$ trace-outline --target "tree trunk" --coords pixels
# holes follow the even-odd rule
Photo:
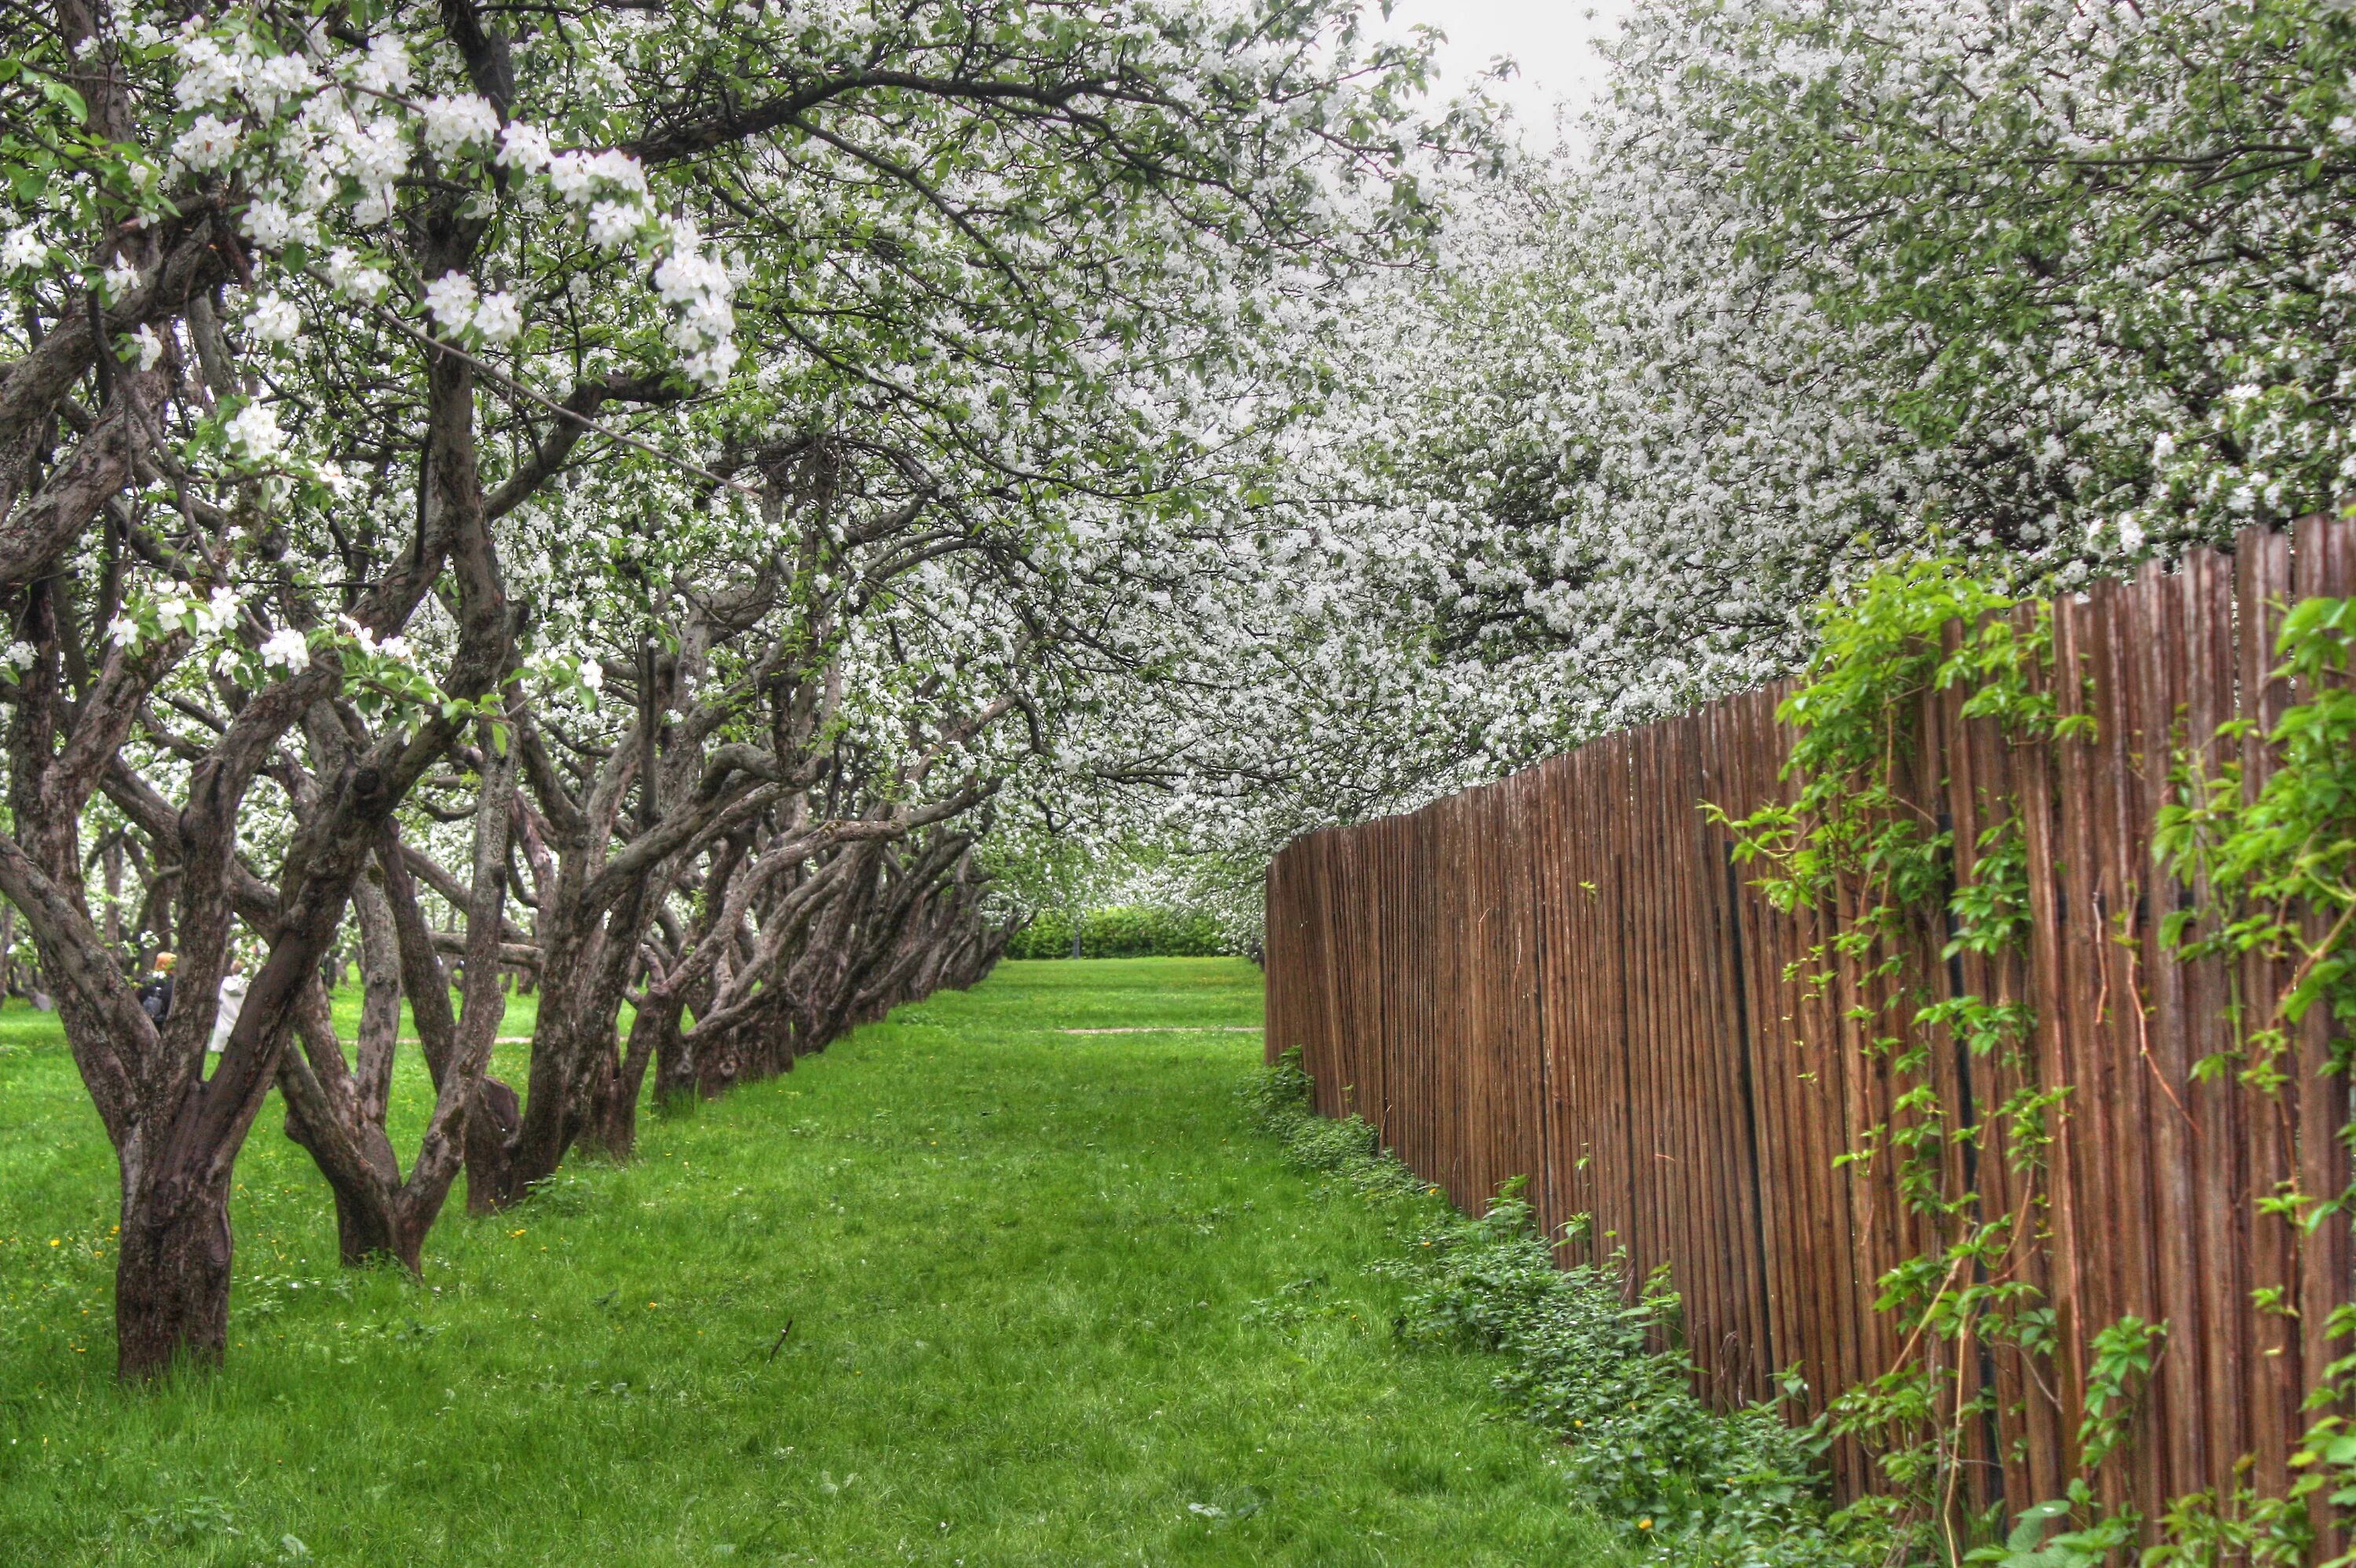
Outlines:
[[[295,1068],[282,1065],[280,1088],[289,1105],[286,1136],[309,1151],[329,1187],[336,1210],[339,1260],[345,1267],[357,1267],[380,1257],[394,1257],[414,1275],[422,1271],[422,1243],[426,1227],[412,1221],[392,1147],[380,1127],[350,1118],[336,1119],[332,1104],[311,1079],[307,1093]]]
[[[480,1085],[466,1131],[465,1168],[467,1180],[467,1212],[478,1216],[489,1214],[509,1206],[522,1195],[516,1186],[516,1165],[513,1154],[521,1128],[521,1101],[512,1087],[501,1081],[486,1077]]]
[[[741,1054],[741,1029],[734,1025],[723,1029],[710,1039],[698,1041],[695,1057],[697,1092],[701,1097],[707,1099],[718,1098],[742,1077]]]
[[[169,1172],[127,1189],[123,1205],[116,1298],[118,1378],[141,1381],[161,1375],[178,1363],[217,1367],[225,1356],[232,1251],[226,1161],[220,1179],[203,1179],[185,1172]]]
[[[118,953],[122,947],[123,927],[121,911],[123,859],[119,838],[109,839],[102,853],[105,894],[103,929],[109,953]]]
[[[402,1228],[397,1220],[398,1174],[378,1167],[370,1155],[380,1155],[389,1166],[391,1148],[380,1136],[364,1143],[365,1134],[378,1129],[340,1128],[339,1147],[331,1147],[323,1131],[306,1125],[306,1117],[290,1109],[285,1127],[286,1136],[310,1152],[328,1184],[336,1212],[339,1261],[346,1267],[360,1266],[377,1256],[400,1256],[414,1274],[420,1266],[417,1255],[402,1255],[396,1243]],[[287,1087],[286,1074],[281,1073],[282,1091]]]
[[[651,1004],[648,1011],[640,1011],[634,1019],[627,1051],[598,1098],[591,1129],[584,1139],[601,1148],[608,1157],[620,1160],[634,1159],[637,1109],[648,1067],[658,1052],[661,1037],[649,1021],[649,1014],[662,1004]],[[677,1035],[678,1007],[675,1003],[668,1006],[670,1026],[666,1033],[674,1040]]]
[[[491,1118],[477,1113],[477,1126],[498,1125],[504,1134],[495,1147],[485,1138],[480,1167],[469,1162],[469,1208],[478,1213],[508,1207],[526,1197],[534,1184],[554,1175],[587,1121],[597,1086],[590,1075],[598,1070],[594,1043],[584,1046],[583,1036],[594,1036],[594,1025],[582,1021],[590,1009],[585,996],[594,935],[571,932],[552,937],[544,932],[541,995],[523,1095],[487,1081],[484,1086],[486,1099],[503,1089]],[[555,924],[545,910],[542,922]]]
[[[623,1061],[614,1024],[593,1025],[583,1061],[587,1087],[574,1143],[584,1154],[626,1162],[633,1157],[636,1100],[643,1077],[625,1087],[622,1081]]]
[[[629,1050],[632,1058],[649,1051],[654,1072],[654,1093],[659,1102],[679,1099],[693,1093],[692,1053],[682,1038],[681,1025],[687,1004],[686,997],[651,994],[634,1018]]]
[[[386,1257],[399,1262],[413,1277],[422,1273],[422,1247],[426,1227],[412,1223],[397,1194],[381,1191],[351,1192],[331,1183],[337,1214],[340,1264],[347,1267],[359,1267]]]
[[[796,1051],[794,1028],[788,1009],[783,1005],[784,994],[780,990],[777,1002],[756,1009],[747,1019],[744,1028],[756,1078],[776,1077],[792,1070]]]
[[[574,1087],[571,1118],[574,1139],[588,1152],[622,1161],[633,1157],[637,1101],[644,1080],[644,1061],[626,1082],[617,1019],[638,956],[641,935],[646,924],[650,880],[642,878],[623,893],[605,914],[602,938],[581,951],[581,974],[568,991],[576,1008],[569,1022]],[[556,1168],[553,1161],[530,1179],[540,1179]],[[554,1154],[559,1161],[565,1151],[560,1147]]]

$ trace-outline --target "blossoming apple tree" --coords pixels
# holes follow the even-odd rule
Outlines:
[[[1411,248],[1426,221],[1402,95],[1423,69],[1415,50],[1364,45],[1350,4],[819,4],[684,11],[273,4],[193,8],[64,0],[1,12],[0,155],[9,191],[0,260],[12,306],[0,355],[0,602],[10,614],[6,827],[0,887],[32,929],[76,1059],[122,1166],[118,1365],[132,1379],[226,1349],[232,1163],[273,1083],[335,1191],[348,1253],[410,1260],[463,1165],[495,1202],[547,1171],[616,1093],[617,1008],[632,987],[656,1019],[649,1055],[760,1019],[844,1017],[946,962],[921,936],[977,953],[969,839],[998,775],[1055,744],[1062,703],[1119,668],[1098,656],[1127,610],[1104,541],[1159,548],[1295,397],[1268,345],[1321,308],[1330,279]],[[172,917],[181,999],[159,1024],[141,1010],[85,881],[84,834],[102,816],[141,837]],[[396,986],[416,1004],[436,1093],[429,1128],[405,1170],[383,1132]],[[527,1098],[489,1083],[501,963],[534,965],[545,989]],[[369,997],[356,1052],[337,1038],[318,975],[351,909]],[[207,1067],[218,984],[240,942],[259,962],[226,1049]],[[466,959],[455,1019],[439,955]],[[811,972],[820,906],[840,942]]]

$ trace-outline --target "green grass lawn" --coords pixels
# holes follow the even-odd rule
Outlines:
[[[424,1280],[338,1270],[325,1188],[267,1109],[241,1161],[231,1362],[218,1377],[140,1394],[113,1387],[110,1308],[112,1159],[49,1016],[0,1013],[0,1563],[672,1564],[1613,1564],[1612,1534],[1568,1506],[1542,1435],[1490,1413],[1483,1359],[1394,1344],[1395,1285],[1366,1267],[1394,1249],[1361,1205],[1311,1186],[1244,1118],[1235,1095],[1259,1059],[1256,1032],[1066,1034],[1066,1029],[1257,1024],[1259,976],[1237,959],[1007,964],[980,987],[904,1008],[778,1080],[647,1125],[637,1165],[576,1165],[522,1209],[486,1221],[452,1212],[428,1241]],[[402,1123],[413,1127],[426,1099],[413,1061],[402,1078]]]

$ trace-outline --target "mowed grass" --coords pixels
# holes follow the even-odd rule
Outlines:
[[[1258,974],[1239,960],[1006,964],[981,987],[904,1008],[785,1076],[679,1115],[648,1116],[637,1164],[577,1164],[522,1209],[486,1221],[452,1211],[429,1241],[424,1279],[338,1269],[325,1187],[267,1108],[241,1162],[231,1361],[220,1376],[127,1394],[111,1381],[112,1157],[48,1016],[0,1013],[0,1563],[676,1564],[1610,1564],[1622,1560],[1610,1532],[1569,1506],[1542,1435],[1491,1413],[1484,1360],[1395,1343],[1396,1285],[1366,1266],[1398,1249],[1357,1202],[1314,1189],[1242,1116],[1236,1095],[1259,1059],[1257,1032],[1067,1034],[1073,1029],[1257,1024]],[[404,1072],[402,1122],[423,1114],[423,1079]]]

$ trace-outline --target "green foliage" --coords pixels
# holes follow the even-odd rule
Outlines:
[[[1281,1140],[1293,1159],[1389,1218],[1401,1247],[1394,1269],[1409,1285],[1396,1328],[1407,1342],[1476,1349],[1503,1358],[1494,1386],[1508,1406],[1563,1442],[1563,1473],[1574,1503],[1601,1511],[1653,1550],[1682,1563],[1769,1565],[1880,1561],[1881,1538],[1858,1517],[1830,1510],[1820,1465],[1826,1440],[1822,1424],[1792,1424],[1783,1401],[1717,1413],[1692,1392],[1688,1360],[1677,1344],[1678,1298],[1660,1274],[1633,1291],[1625,1257],[1565,1269],[1536,1227],[1519,1179],[1507,1183],[1483,1216],[1472,1219],[1447,1207],[1432,1188],[1382,1149],[1374,1128],[1355,1116],[1333,1121],[1313,1114],[1298,1050],[1269,1067],[1247,1093],[1254,1116]],[[1804,1392],[1795,1378],[1785,1378],[1786,1400]]]
[[[2183,541],[2333,505],[2347,493],[2349,428],[2337,394],[2351,343],[2347,300],[2332,281],[2347,247],[2356,21],[2338,0],[2203,0],[2200,4],[2083,6],[2047,0],[1997,6],[1911,5],[1881,0],[1815,0],[1785,7],[1676,6],[1719,34],[1717,49],[1690,42],[1699,124],[1741,151],[1740,179],[1759,217],[1740,247],[1763,263],[1779,259],[1806,280],[1827,320],[1867,342],[1902,328],[1877,411],[1945,456],[1954,515],[2016,547],[2072,549],[2080,530]]]
[[[1945,888],[1953,840],[1912,803],[1920,702],[1930,691],[1965,688],[1965,716],[1997,718],[2020,735],[2042,733],[2054,724],[2051,698],[2031,688],[2026,674],[2050,662],[2050,629],[2042,616],[2024,634],[2007,617],[2016,601],[1971,576],[1959,562],[1938,560],[1895,567],[1869,579],[1852,599],[1830,603],[1818,616],[1819,646],[1804,685],[1780,706],[1777,718],[1796,731],[1785,773],[1799,782],[1794,803],[1771,805],[1737,825],[1743,860],[1768,859],[1773,870],[1762,886],[1783,909],[1824,907],[1847,880],[1873,895],[1835,939],[1846,952],[1867,954],[1909,910],[1935,907]],[[1963,629],[1959,649],[1945,653],[1941,639],[1951,626]],[[1987,944],[2000,933],[1975,928],[1970,940]],[[2018,936],[2018,922],[2008,922],[2001,935]]]
[[[2291,607],[2279,637],[2277,677],[2294,682],[2303,699],[2286,710],[2267,738],[2275,766],[2248,804],[2237,759],[2202,777],[2194,753],[2179,770],[2178,799],[2163,808],[2156,848],[2177,871],[2211,891],[2211,899],[2171,915],[2162,937],[2189,956],[2256,955],[2293,963],[2295,979],[2278,1008],[2244,1042],[2244,1078],[2262,1088],[2276,1085],[2288,1031],[2319,1002],[2324,1003],[2344,1052],[2356,1019],[2356,953],[2349,935],[2356,912],[2356,687],[2351,686],[2351,654],[2356,644],[2356,600],[2313,597]],[[2217,739],[2229,751],[2248,731],[2246,720],[2226,725]],[[2344,1195],[2313,1195],[2336,1211]]]
[[[1080,921],[1079,956],[1086,958],[1202,957],[1226,955],[1233,951],[1218,919],[1207,912],[1150,906],[1113,906],[1087,911]],[[1073,919],[1066,911],[1052,910],[1042,912],[1009,943],[1007,956],[1023,959],[1051,959],[1073,957]]]
[[[1903,1324],[1902,1358],[1833,1401],[1831,1426],[1876,1452],[1892,1495],[1851,1510],[1854,1529],[1880,1532],[1892,1561],[1955,1554],[1954,1498],[1966,1433],[1993,1411],[1991,1388],[1966,1396],[1964,1346],[2005,1343],[2031,1355],[2051,1349],[2052,1313],[2012,1262],[2043,1228],[2045,1159],[2062,1090],[2040,1085],[2025,1052],[2036,1019],[2027,1000],[2007,990],[2029,932],[2027,859],[2018,801],[1987,798],[1966,869],[1935,801],[1948,782],[1919,741],[1926,699],[1955,690],[1963,717],[1996,720],[2016,744],[2048,744],[2083,722],[2059,718],[2052,694],[2050,612],[2022,612],[2012,598],[1950,560],[1892,567],[1819,613],[1819,652],[1778,717],[1796,731],[1785,774],[1797,782],[1794,796],[1732,823],[1740,861],[1763,867],[1760,886],[1780,908],[1815,911],[1823,938],[1793,969],[1868,1026],[1868,1049],[1890,1083],[1891,1113],[1835,1162],[1864,1170],[1881,1161],[1905,1205],[1923,1219],[1924,1250],[1882,1275],[1876,1305]],[[1972,1123],[1948,1100],[1932,1066],[1948,1040],[2019,1087]],[[1996,1134],[2025,1198],[2010,1208],[1990,1203],[1957,1168],[1994,1169]],[[1997,994],[1951,991],[1944,967],[1922,963],[1933,954],[1988,959]],[[1976,1162],[1949,1159],[1958,1142],[1975,1147]]]
[[[2161,812],[2154,849],[2164,868],[2196,890],[2196,898],[2165,923],[2162,941],[2188,957],[2260,957],[2290,965],[2290,978],[2271,1013],[2253,1021],[2236,999],[2239,1040],[2229,1059],[2201,1064],[2211,1073],[2231,1070],[2245,1091],[2275,1099],[2292,1079],[2294,1033],[2320,1006],[2332,1039],[2324,1072],[2345,1075],[2356,1053],[2356,948],[2350,937],[2356,912],[2356,600],[2317,596],[2290,605],[2277,640],[2276,677],[2287,680],[2297,699],[2265,737],[2272,768],[2254,790],[2244,776],[2238,752],[2252,731],[2246,719],[2222,726],[2212,747],[2188,745],[2179,760],[2176,797]],[[2207,1493],[2176,1501],[2167,1519],[2174,1563],[2221,1562],[2230,1552],[2257,1563],[2306,1562],[2308,1499],[2320,1492],[2343,1520],[2356,1501],[2356,1438],[2340,1416],[2324,1416],[2309,1429],[2292,1462],[2299,1475],[2285,1499],[2258,1498],[2245,1486],[2223,1500]],[[2308,1227],[2350,1222],[2352,1192],[2304,1192],[2288,1186],[2259,1200],[2259,1209]],[[2356,1356],[2344,1356],[2327,1370],[2328,1382],[2342,1403],[2356,1393]],[[2345,1345],[2356,1329],[2356,1313],[2342,1303],[2327,1324],[2332,1341]],[[2343,1143],[2356,1135],[2353,1123],[2340,1131]]]
[[[1879,1307],[1902,1316],[1910,1356],[1836,1400],[1832,1428],[1872,1442],[1895,1495],[1879,1511],[1892,1559],[1954,1555],[1958,1527],[1949,1504],[1965,1425],[1987,1413],[1992,1393],[1963,1398],[1961,1344],[2010,1342],[2032,1356],[2051,1349],[2053,1315],[2008,1263],[2042,1229],[2046,1155],[2067,1086],[2040,1087],[2020,1051],[2036,1021],[2025,1001],[2008,995],[1952,995],[1917,962],[1924,952],[1987,958],[2000,987],[2028,934],[2027,862],[2018,801],[1985,798],[1968,876],[1956,876],[1955,843],[1921,801],[1945,785],[1916,745],[1923,698],[1960,688],[1965,716],[1997,719],[2015,745],[2050,745],[2071,739],[2090,721],[2057,716],[2048,624],[1949,565],[1935,563],[1888,571],[1822,618],[1822,653],[1780,715],[1800,730],[1792,752],[1795,798],[1733,824],[1742,859],[1767,867],[1762,887],[1784,908],[1817,911],[1828,934],[1797,970],[1822,987],[1847,980],[1842,1001],[1871,1028],[1869,1049],[1892,1077],[1894,1115],[1842,1157],[1849,1165],[1891,1160],[1902,1199],[1930,1222],[1931,1246],[1883,1275]],[[2265,1094],[2280,1091],[2293,1028],[2321,1005],[2339,1040],[2328,1071],[2347,1072],[2355,1021],[2356,822],[2356,604],[2313,599],[2290,608],[2280,642],[2281,675],[2299,697],[2266,738],[2275,764],[2260,787],[2247,791],[2237,761],[2245,722],[2187,752],[2155,843],[2162,867],[2200,891],[2191,908],[2169,918],[2162,940],[2187,957],[2261,955],[2291,965],[2294,979],[2275,1014],[2246,1031],[2232,1061],[2202,1064]],[[2089,1341],[2080,1464],[2065,1495],[2025,1509],[2006,1539],[1962,1552],[1965,1561],[2023,1568],[2092,1568],[2137,1540],[2141,1517],[2101,1506],[2090,1479],[2122,1450],[2169,1326],[2129,1316],[2096,1328]],[[2328,1416],[2308,1433],[2286,1498],[2258,1497],[2248,1484],[2172,1500],[2146,1564],[2286,1564],[2308,1561],[2308,1499],[2322,1491],[2340,1508],[2356,1501],[2356,1436]],[[2019,1088],[1973,1131],[1962,1130],[1927,1069],[1941,1038],[2004,1065]],[[1944,1154],[1956,1139],[1976,1139],[1986,1170],[1994,1126],[2028,1197],[2017,1212],[1985,1215],[1980,1192],[1959,1185]],[[2260,1205],[2315,1225],[2349,1210],[2351,1194],[2279,1192]],[[2356,1357],[2332,1371],[2342,1395],[2356,1394]],[[2356,1329],[2356,1314],[2339,1309],[2333,1330]]]
[[[2166,1328],[2127,1314],[2098,1331],[2093,1339],[2086,1373],[2087,1387],[2079,1437],[2084,1467],[2091,1471],[2126,1442],[2128,1424],[2166,1335]]]
[[[2022,1511],[2002,1545],[1980,1547],[1965,1554],[1965,1563],[1997,1564],[2000,1568],[2104,1568],[2136,1543],[2137,1518],[2131,1510],[2118,1514],[2104,1514],[2083,1479],[2072,1479],[2066,1498],[2036,1504]],[[2051,1527],[2075,1519],[2093,1519],[2094,1523],[2048,1535]]]

